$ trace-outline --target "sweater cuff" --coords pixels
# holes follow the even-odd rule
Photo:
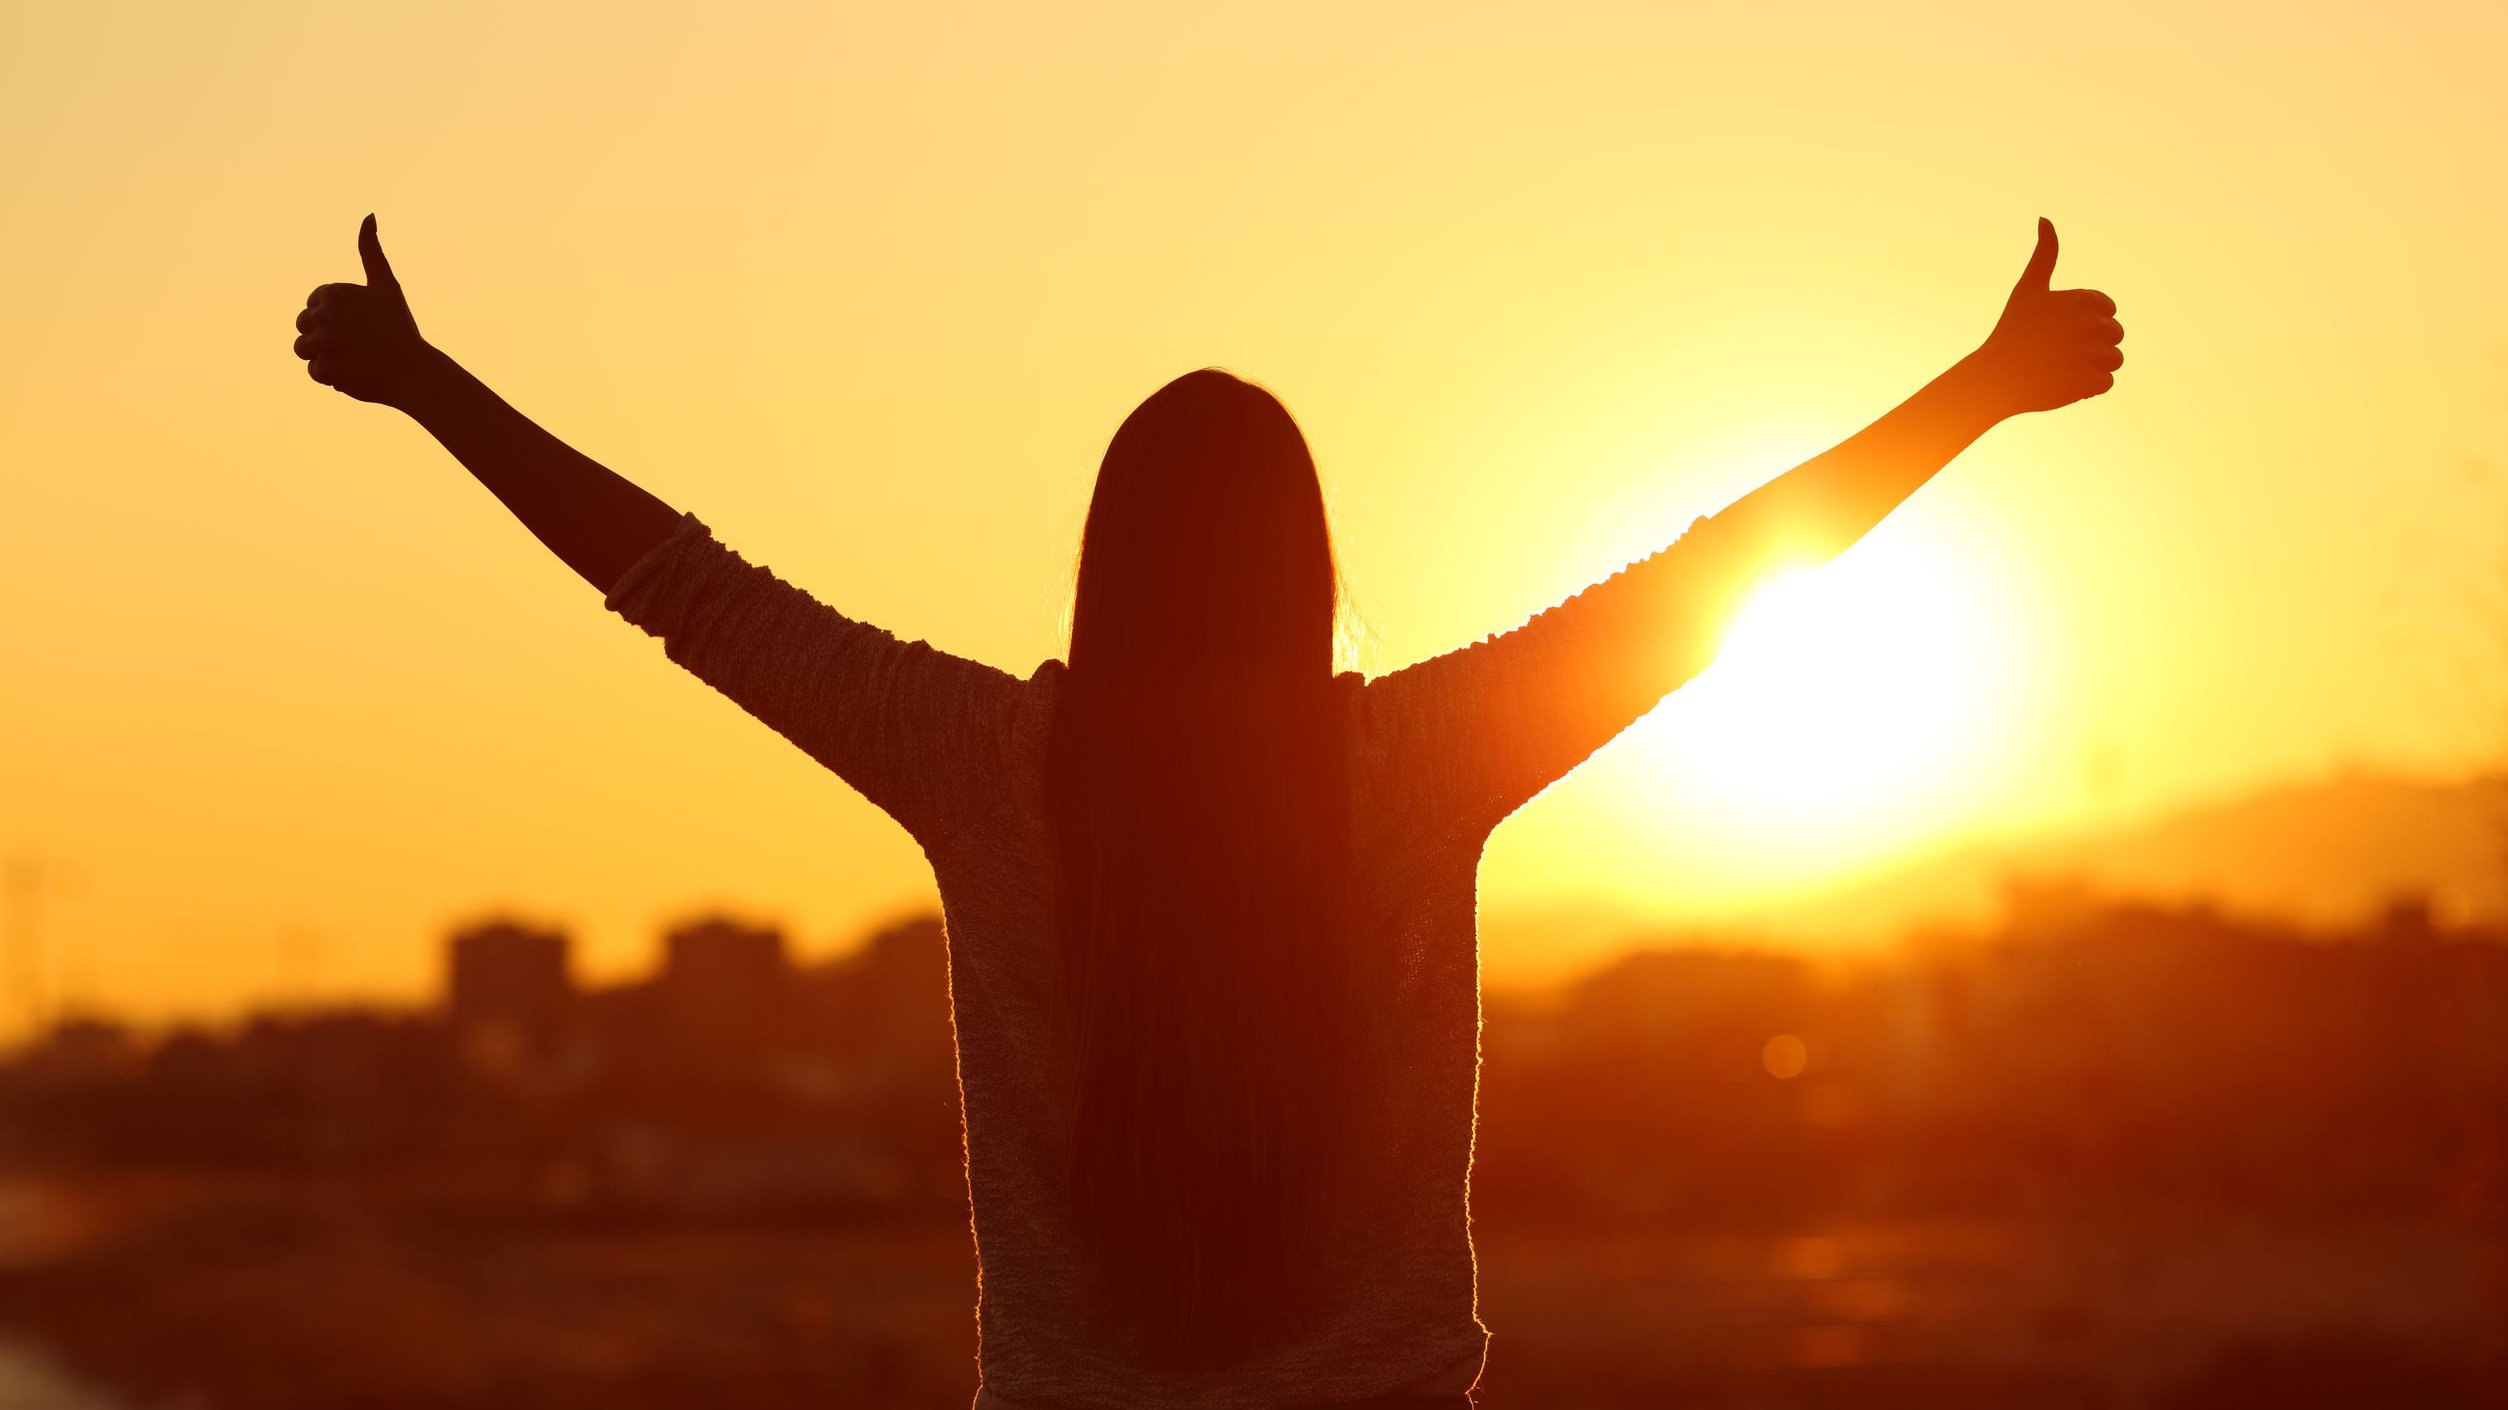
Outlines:
[[[683,512],[674,529],[642,554],[624,570],[604,599],[604,606],[634,624],[660,635],[651,620],[658,596],[667,596],[662,590],[691,552],[715,543],[709,529],[692,513]]]

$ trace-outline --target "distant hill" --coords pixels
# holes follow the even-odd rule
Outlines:
[[[1875,938],[1927,923],[1969,928],[1993,922],[2009,880],[2076,880],[2106,893],[2162,900],[2208,899],[2228,910],[2286,918],[2312,928],[2348,927],[2403,894],[2426,895],[2444,917],[2508,919],[2508,779],[2443,782],[2353,775],[2283,785],[2183,809],[2116,830],[1967,850],[1767,916],[1766,929],[1787,935]]]
[[[2108,830],[1970,848],[1721,926],[1715,931],[1824,945],[1884,942],[1921,928],[1979,931],[1998,922],[2008,883],[2076,880],[2104,894],[2167,901],[2209,900],[2229,911],[2286,919],[2316,930],[2349,927],[2403,895],[2425,895],[2443,919],[2508,921],[2508,778],[2442,782],[2358,774],[2289,783],[2191,806]],[[1536,981],[1556,965],[1518,966],[1504,959],[1544,954],[1573,968],[1681,925],[1596,907],[1491,919],[1483,933],[1503,952],[1499,967]]]

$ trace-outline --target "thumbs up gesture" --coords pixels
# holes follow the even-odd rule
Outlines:
[[[2037,245],[1997,324],[1972,361],[1989,393],[2005,414],[2052,409],[2108,391],[2123,360],[2120,345],[2123,335],[2114,301],[2096,290],[2049,288],[2059,246],[2052,223],[2042,218],[2038,224]]]
[[[325,284],[313,290],[297,320],[296,355],[307,362],[310,378],[360,400],[398,406],[429,346],[422,340],[401,287],[380,246],[374,215],[367,215],[357,238],[366,282]]]

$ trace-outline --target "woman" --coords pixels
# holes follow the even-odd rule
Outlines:
[[[2057,242],[2048,223],[1998,323],[1977,350],[1864,431],[1694,526],[1678,543],[1501,635],[1371,681],[1331,669],[1338,587],[1315,467],[1294,422],[1267,392],[1215,370],[1186,374],[1142,403],[1110,442],[1086,520],[1068,655],[1021,679],[850,620],[718,545],[703,526],[545,433],[421,338],[368,217],[359,235],[367,282],[319,287],[298,319],[297,351],[317,383],[410,413],[625,618],[662,639],[667,653],[844,777],[918,839],[943,896],[979,1273],[980,1407],[1466,1406],[1483,1362],[1467,1204],[1477,1070],[1476,867],[1484,839],[1501,820],[1709,663],[1731,607],[1773,565],[1835,556],[2000,419],[2104,393],[2121,361],[2114,303],[2094,291],[2049,289]]]

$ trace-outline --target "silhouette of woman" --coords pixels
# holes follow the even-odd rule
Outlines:
[[[2057,238],[2048,222],[1997,323],[1978,349],[1865,430],[1692,526],[1676,543],[1505,633],[1371,681],[1331,668],[1338,586],[1316,470],[1296,425],[1267,391],[1212,369],[1180,376],[1134,410],[1108,446],[1086,520],[1068,654],[1021,679],[850,619],[720,546],[702,525],[551,437],[421,337],[368,217],[358,236],[367,282],[316,288],[299,318],[296,350],[316,382],[411,414],[621,615],[663,641],[666,653],[845,778],[921,843],[942,892],[979,1274],[979,1407],[1467,1406],[1484,1358],[1467,1205],[1477,1074],[1476,867],[1497,823],[1711,662],[1726,617],[1769,567],[1838,554],[2000,419],[2106,392],[2122,359],[2114,303],[2097,291],[2049,289]]]

